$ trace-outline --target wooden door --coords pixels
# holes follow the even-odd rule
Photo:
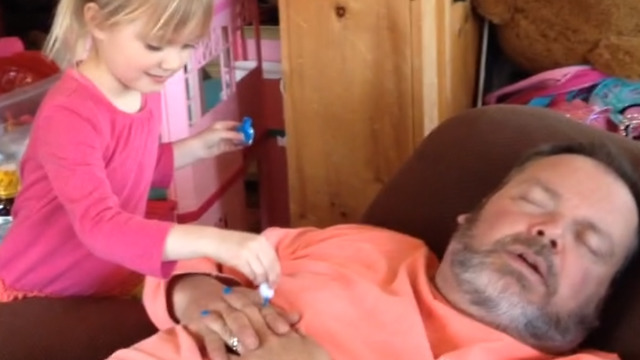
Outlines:
[[[457,91],[456,87],[467,86],[474,68],[477,46],[453,43],[459,39],[472,43],[469,27],[456,31],[456,26],[469,8],[468,2],[454,3],[436,0],[345,0],[337,2],[320,0],[279,0],[285,88],[285,113],[292,226],[314,225],[320,226],[357,221],[374,196],[407,158],[425,134],[447,115],[472,103],[466,100],[468,91]]]

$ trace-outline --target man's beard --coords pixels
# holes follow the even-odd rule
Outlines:
[[[525,234],[517,234],[499,239],[488,249],[478,249],[473,246],[474,229],[478,215],[469,216],[468,222],[460,226],[452,238],[453,245],[451,257],[451,271],[460,289],[478,311],[474,311],[474,316],[502,331],[530,345],[550,353],[559,353],[571,350],[581,342],[588,332],[597,325],[597,314],[601,298],[590,301],[571,313],[561,313],[551,308],[550,301],[558,291],[558,281],[557,270],[552,259],[553,250],[548,242]],[[495,259],[503,255],[505,250],[513,246],[524,247],[544,260],[545,267],[546,292],[540,304],[534,304],[526,298],[527,286],[531,286],[530,280],[518,270],[507,264],[497,263]],[[513,287],[513,280],[519,287]]]

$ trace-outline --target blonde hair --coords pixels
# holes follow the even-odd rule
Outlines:
[[[192,34],[199,38],[208,35],[213,12],[213,0],[59,0],[51,30],[44,47],[45,54],[62,66],[73,64],[90,46],[89,30],[85,22],[84,9],[87,4],[94,3],[100,8],[101,24],[108,26],[120,25],[141,19],[145,20],[144,34],[162,43],[170,42],[172,37],[179,35]]]

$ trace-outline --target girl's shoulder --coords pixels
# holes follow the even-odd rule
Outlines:
[[[60,75],[58,80],[47,92],[39,106],[34,119],[32,129],[32,137],[37,138],[36,134],[47,136],[60,130],[64,129],[78,133],[98,135],[109,138],[111,122],[109,118],[108,108],[100,97],[95,94],[91,86],[77,77],[72,70],[67,70]]]
[[[96,88],[88,80],[80,78],[76,70],[70,69],[64,71],[59,77],[58,81],[49,89],[40,106],[39,112],[46,111],[52,109],[72,109],[77,112],[82,113],[84,109],[89,112],[95,113],[95,108],[99,103],[99,95]]]

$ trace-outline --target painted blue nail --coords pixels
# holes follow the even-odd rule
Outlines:
[[[224,288],[223,291],[224,294],[230,294],[232,292],[232,288],[228,286]]]

